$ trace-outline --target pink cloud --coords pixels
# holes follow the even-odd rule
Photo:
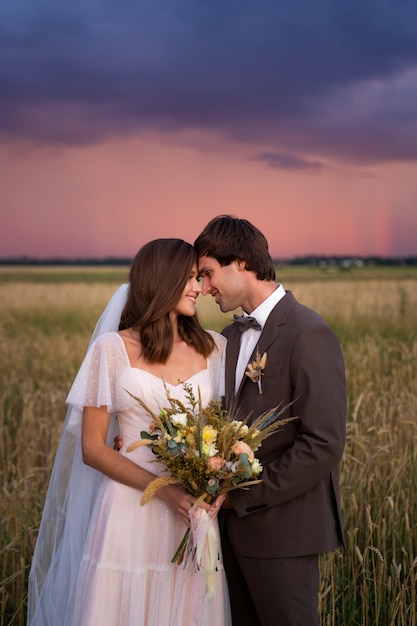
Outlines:
[[[106,143],[99,146],[69,148],[56,150],[34,149],[18,152],[0,151],[0,205],[1,209],[0,256],[71,257],[131,257],[144,242],[157,237],[180,236],[191,242],[210,218],[222,213],[231,213],[251,220],[267,235],[272,255],[286,258],[307,254],[415,254],[417,249],[409,234],[412,227],[416,233],[417,218],[408,208],[417,186],[412,166],[380,167],[366,173],[351,167],[336,166],[330,162],[318,172],[288,171],[266,168],[234,145],[208,141],[206,150],[196,150],[190,143],[181,147],[156,137]]]

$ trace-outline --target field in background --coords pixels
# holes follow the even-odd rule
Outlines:
[[[322,558],[322,582],[320,600],[323,626],[416,626],[417,542],[417,499],[415,495],[417,480],[417,268],[354,267],[350,270],[284,267],[278,269],[278,277],[297,298],[322,314],[339,336],[346,359],[349,402],[347,445],[341,468],[342,503],[345,522],[346,548]],[[81,361],[96,320],[117,285],[126,279],[128,268],[0,268],[0,476],[2,488],[0,503],[0,626],[24,626],[27,577],[51,467],[65,411],[65,397]],[[220,330],[232,316],[220,314],[212,298],[199,298],[199,314],[204,326]]]

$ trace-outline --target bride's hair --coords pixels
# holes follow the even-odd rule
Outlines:
[[[127,301],[122,314],[119,326],[119,331],[131,327],[138,330],[143,348],[143,355],[151,363],[165,363],[171,353],[173,345],[173,331],[170,313],[178,303],[197,258],[196,252],[192,245],[180,239],[155,239],[142,247],[133,260],[130,271],[130,284]],[[197,352],[207,357],[215,347],[215,343],[211,335],[201,327],[196,313],[192,316],[178,315],[178,331],[181,338],[194,347]]]

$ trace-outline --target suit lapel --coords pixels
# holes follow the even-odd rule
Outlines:
[[[257,343],[248,362],[253,362],[256,358],[257,353],[258,351],[261,357],[266,351],[267,353],[269,347],[273,342],[279,335],[280,331],[278,325],[272,323],[268,323],[270,319],[268,319]],[[236,396],[238,400],[238,398],[245,383],[246,384],[250,384],[251,382],[249,378],[245,375],[244,375],[239,386]]]
[[[241,390],[245,382],[249,381],[248,377],[244,375],[236,394],[235,395],[235,379],[236,369],[240,346],[241,332],[236,328],[229,334],[226,352],[225,381],[225,389],[227,401],[227,406],[231,406],[232,400],[236,395],[235,402],[238,400]],[[279,325],[271,319],[272,313],[271,313],[249,360],[250,363],[255,359],[257,350],[262,355],[279,335]]]
[[[257,350],[261,356],[267,351],[271,345],[278,337],[280,333],[280,326],[286,323],[287,318],[290,311],[297,302],[292,293],[288,291],[283,299],[274,307],[269,316],[261,333],[258,341],[249,360],[251,363],[256,357]],[[236,394],[235,403],[239,405],[238,399],[244,384],[249,381],[248,377],[244,375],[237,392],[235,395],[235,374],[240,345],[240,332],[236,327],[229,334],[226,352],[225,385],[227,403],[228,407]]]
[[[230,407],[233,401],[235,394],[235,376],[236,368],[240,345],[240,338],[241,334],[236,323],[236,327],[232,329],[228,338],[226,350],[225,373],[225,384],[226,406]]]

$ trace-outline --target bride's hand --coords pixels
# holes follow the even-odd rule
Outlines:
[[[210,507],[209,515],[212,519],[216,518],[220,510],[220,509],[225,501],[226,497],[227,494],[225,494],[217,497]]]
[[[169,506],[181,516],[185,524],[190,528],[190,521],[189,514],[191,509],[195,503],[196,499],[195,497],[189,494],[179,486],[175,485],[168,485],[159,489],[157,493]],[[199,503],[199,507],[205,509],[212,519],[216,518],[221,507],[226,499],[226,495],[222,495],[217,497],[215,501],[211,504],[204,502]]]
[[[167,485],[158,490],[157,494],[161,499],[165,501],[167,505],[181,516],[185,524],[190,528],[190,522],[189,513],[196,499],[193,495],[187,493],[184,489],[177,485]],[[205,504],[207,508],[210,509],[210,505]]]

